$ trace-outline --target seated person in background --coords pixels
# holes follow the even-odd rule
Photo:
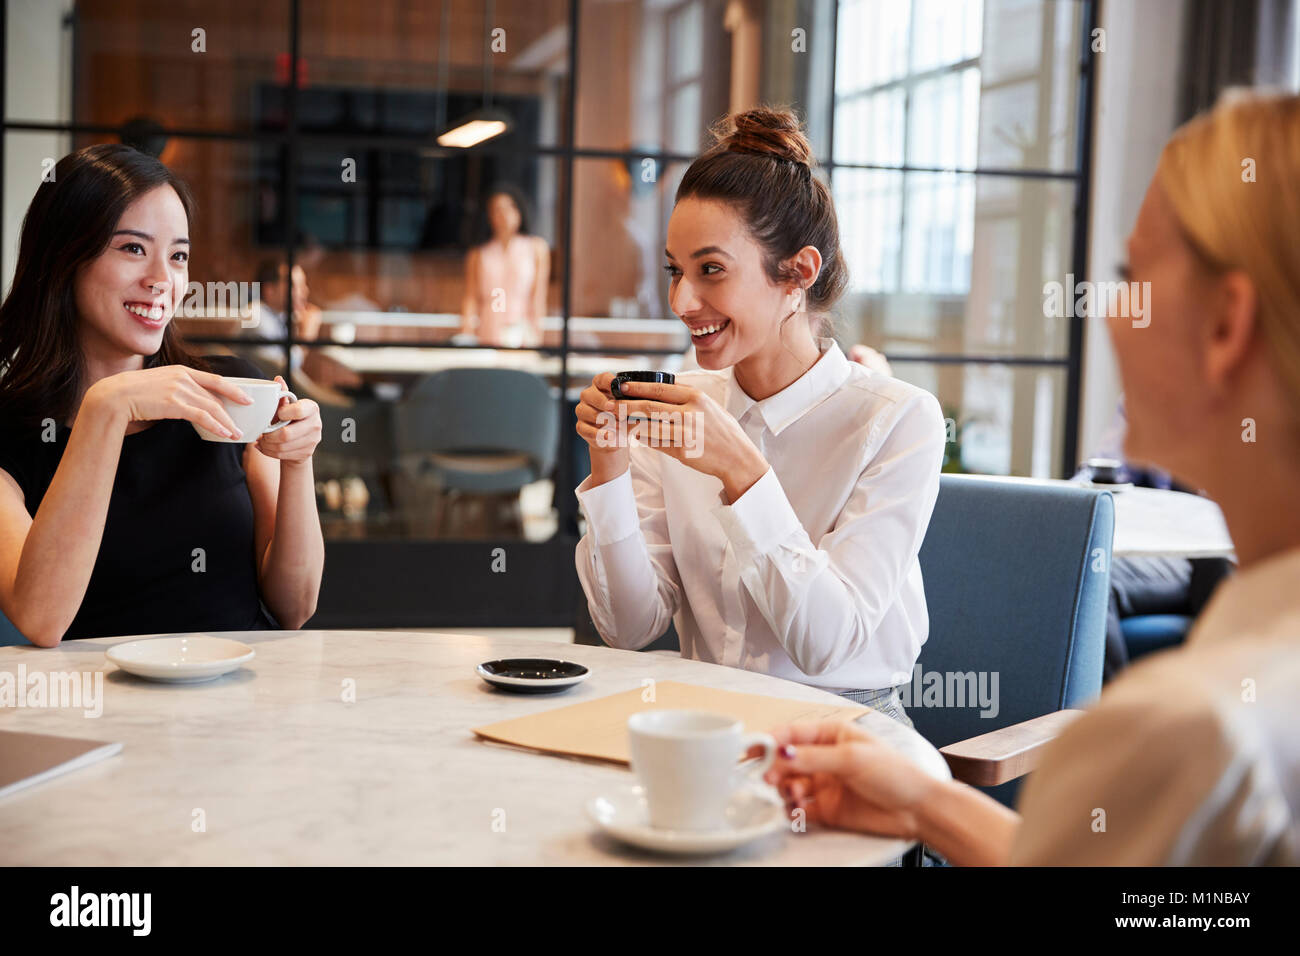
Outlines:
[[[545,239],[529,235],[524,196],[513,186],[499,185],[488,195],[486,214],[489,236],[485,242],[471,250],[466,260],[465,291],[459,336],[474,336],[481,344],[512,347],[541,345],[542,340],[542,320],[546,312],[550,273],[550,252]]]
[[[1129,663],[1128,649],[1122,628],[1122,619],[1138,615],[1165,614],[1197,617],[1222,579],[1232,573],[1233,563],[1225,558],[1188,558],[1153,556],[1116,556],[1111,563],[1103,680],[1110,681]],[[1195,494],[1193,490],[1177,484],[1169,474],[1155,467],[1144,467],[1123,461],[1122,451],[1126,427],[1124,404],[1122,396],[1114,418],[1101,439],[1094,458],[1111,459],[1122,463],[1116,482],[1131,482],[1136,486]],[[1071,479],[1084,482],[1091,478],[1091,470],[1085,464]]]
[[[291,368],[295,374],[304,373],[313,384],[331,388],[359,388],[364,384],[361,376],[321,351],[296,343],[316,341],[320,333],[322,312],[320,308],[308,301],[310,293],[304,268],[296,263],[289,283],[287,263],[268,258],[259,264],[256,277],[259,287],[259,298],[252,306],[252,321],[244,334],[257,339],[284,339],[287,335],[287,312],[291,284],[294,316],[294,344],[291,348]],[[284,348],[277,345],[264,345],[255,350],[259,360],[270,368],[284,371]]]
[[[936,779],[857,724],[816,721],[775,730],[779,756],[766,778],[813,822],[922,840],[956,864],[1300,865],[1300,620],[1300,510],[1295,507],[1296,474],[1300,474],[1300,245],[1294,237],[1300,209],[1300,96],[1230,97],[1180,129],[1166,146],[1129,241],[1130,281],[1149,281],[1159,312],[1147,327],[1134,329],[1127,315],[1108,319],[1128,404],[1127,452],[1204,487],[1223,510],[1241,566],[1218,590],[1182,646],[1134,664],[1106,687],[1098,702],[1049,744],[1020,792],[1018,814],[965,783]],[[1272,171],[1269,184],[1243,183],[1235,173],[1245,155]],[[1242,418],[1256,422],[1260,441],[1242,442]]]
[[[892,377],[892,370],[888,361],[882,353],[864,344],[859,343],[852,346],[848,353],[849,360],[855,362],[884,375]]]
[[[233,357],[196,358],[186,351],[171,321],[188,285],[192,199],[186,185],[157,160],[122,144],[89,146],[58,161],[54,178],[41,183],[25,217],[13,283],[0,313],[0,505],[0,609],[33,644],[50,647],[65,639],[133,634],[299,627],[315,612],[325,551],[315,505],[311,458],[321,434],[321,417],[314,401],[282,402],[276,417],[291,424],[261,437],[240,435],[219,398],[245,405],[250,399],[223,376],[262,377],[249,361]],[[191,425],[235,439],[233,443],[202,440]]]
[[[813,174],[811,149],[792,112],[759,108],[730,117],[715,146],[689,166],[678,189],[666,240],[671,308],[691,330],[701,371],[683,372],[674,385],[627,385],[628,401],[613,402],[606,372],[582,392],[576,429],[590,449],[591,474],[576,490],[589,525],[577,548],[577,567],[596,629],[610,646],[638,650],[660,637],[674,619],[683,657],[771,674],[833,691],[908,723],[897,689],[910,678],[929,626],[918,554],[938,493],[945,434],[938,403],[930,393],[850,362],[828,334],[827,314],[847,283],[835,211],[827,186]],[[615,422],[620,413],[677,417],[657,442],[644,426],[636,442]]]

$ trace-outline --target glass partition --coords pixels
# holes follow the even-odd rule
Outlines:
[[[203,294],[177,321],[198,351],[240,354],[321,404],[327,433],[316,459],[320,511],[335,568],[408,561],[413,546],[453,573],[461,550],[494,541],[555,549],[555,561],[569,562],[579,516],[572,490],[586,472],[585,449],[573,430],[576,395],[597,372],[630,367],[681,368],[690,340],[668,305],[662,249],[677,183],[721,116],[758,103],[784,103],[799,112],[836,200],[851,285],[834,318],[842,345],[862,342],[886,353],[897,376],[935,391],[963,435],[954,468],[1016,474],[1059,474],[1076,409],[1074,320],[1044,314],[1042,289],[1079,263],[1082,37],[1095,12],[1085,0],[478,0],[230,1],[196,16],[189,5],[149,0],[6,0],[1,274],[9,282],[23,214],[46,163],[91,142],[125,141],[158,155],[194,188],[192,279]],[[354,620],[356,608],[323,607],[322,620]]]

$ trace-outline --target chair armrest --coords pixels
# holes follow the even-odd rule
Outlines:
[[[939,748],[955,779],[980,787],[995,786],[1027,774],[1037,766],[1043,748],[1062,732],[1067,725],[1082,714],[1082,710],[1060,710]]]

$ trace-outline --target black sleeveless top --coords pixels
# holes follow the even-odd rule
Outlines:
[[[203,441],[188,421],[167,419],[124,437],[100,547],[86,593],[64,639],[174,632],[268,629],[279,627],[260,602],[256,572],[252,505],[242,464],[243,444]],[[19,427],[0,420],[0,467],[9,473],[23,491],[27,510],[34,517],[66,448],[71,431],[64,423],[54,427],[53,442],[39,425]],[[265,378],[249,361],[231,356],[206,357],[210,369],[220,375]]]

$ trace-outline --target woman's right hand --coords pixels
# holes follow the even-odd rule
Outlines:
[[[773,730],[778,756],[764,780],[777,787],[791,811],[802,808],[808,821],[834,827],[913,839],[920,838],[919,811],[938,781],[903,754],[889,746],[858,724],[843,720],[826,720],[793,724]]]
[[[614,374],[606,372],[595,376],[590,386],[583,390],[576,411],[577,418],[576,431],[589,445],[592,470],[592,484],[598,486],[626,472],[631,464],[625,434],[620,435],[617,425],[617,403],[613,398],[611,387]]]
[[[178,365],[171,365],[147,369],[126,371],[100,379],[88,389],[84,401],[102,404],[124,415],[127,422],[183,419],[214,433],[237,439],[243,437],[220,401],[220,397],[227,397],[239,404],[251,404],[252,400],[238,386],[216,374]]]

